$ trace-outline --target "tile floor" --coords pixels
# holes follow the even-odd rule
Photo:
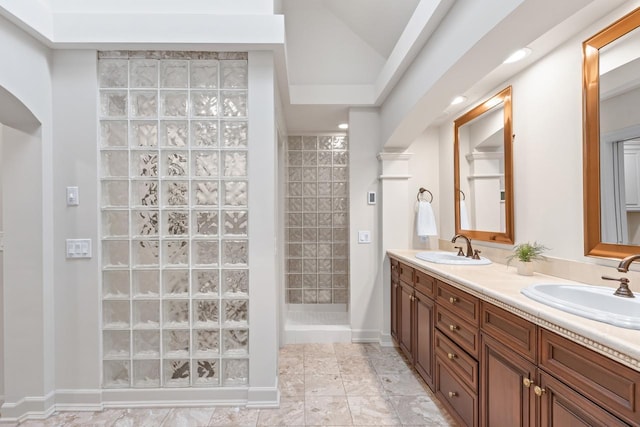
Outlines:
[[[373,344],[305,344],[289,345],[280,350],[279,375],[281,395],[281,404],[279,409],[250,409],[234,407],[130,409],[111,409],[100,412],[57,412],[45,420],[20,422],[19,427],[51,427],[55,426],[92,427],[127,427],[274,426],[369,426],[375,425],[412,426],[455,426],[454,422],[415,372],[410,369],[401,355],[395,348],[386,348]]]

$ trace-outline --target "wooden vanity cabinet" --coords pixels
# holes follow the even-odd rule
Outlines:
[[[452,414],[462,425],[477,426],[479,421],[478,370],[479,338],[479,310],[480,304],[478,298],[441,281],[436,280],[436,300],[435,319],[436,333],[435,348],[435,393]]]
[[[393,340],[398,341],[398,306],[400,287],[400,278],[399,263],[396,259],[390,258],[391,286],[391,318],[390,333]]]
[[[398,305],[398,345],[410,362],[413,363],[413,340],[414,332],[413,328],[414,316],[414,290],[412,285],[400,280],[400,289]]]
[[[542,414],[542,426],[581,425],[558,422],[573,414],[576,419],[588,425],[627,425],[640,426],[640,373],[591,350],[547,330],[539,328],[539,359]],[[579,405],[577,397],[581,397],[591,403]],[[573,406],[583,407],[583,411],[565,409]],[[584,420],[607,420],[607,423],[595,422],[591,423]],[[612,420],[620,419],[616,424],[607,417],[616,415]],[[562,382],[557,383],[554,378]]]
[[[429,386],[433,388],[433,332],[434,306],[433,297],[435,290],[435,279],[425,273],[419,272],[398,261],[392,259],[392,274],[391,299],[392,303],[391,324],[392,336],[408,360]],[[394,261],[395,265],[396,277],[394,282]]]
[[[392,261],[392,336],[396,317],[396,341],[413,366],[460,425],[489,427],[500,426],[556,427],[575,426],[640,426],[640,373],[585,347],[536,325],[523,318],[496,306],[398,261],[395,279]]]
[[[526,320],[484,301],[481,304],[481,326],[480,411],[480,426],[497,426],[532,427],[536,426],[536,416],[538,409],[538,401],[534,392],[537,374],[536,358],[537,352],[537,327]]]

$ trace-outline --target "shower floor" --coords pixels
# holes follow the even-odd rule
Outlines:
[[[349,322],[349,314],[346,310],[346,306],[327,305],[326,307],[316,305],[310,306],[296,306],[290,305],[287,312],[285,326],[285,344],[304,343],[318,343],[351,342],[351,330]]]

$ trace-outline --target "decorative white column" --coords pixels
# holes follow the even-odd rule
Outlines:
[[[381,245],[384,262],[383,271],[383,308],[382,325],[380,339],[380,344],[391,346],[392,342],[390,334],[390,264],[385,254],[388,249],[407,249],[410,245],[410,235],[407,220],[408,216],[405,209],[409,195],[409,161],[412,153],[400,152],[380,152],[377,157],[380,162],[382,172],[379,178],[381,183],[382,222]]]

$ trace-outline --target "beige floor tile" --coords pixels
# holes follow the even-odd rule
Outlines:
[[[209,423],[209,426],[256,426],[258,421],[259,411],[258,409],[249,409],[242,407],[216,407]]]
[[[113,427],[156,427],[162,424],[163,421],[170,412],[170,408],[143,408],[139,409],[129,409],[122,411],[122,414],[116,420],[113,425]]]
[[[297,357],[280,357],[278,361],[279,374],[304,374],[304,366],[303,357],[295,356]]]
[[[384,374],[379,376],[380,382],[388,395],[411,396],[415,396],[426,395],[425,387],[421,382],[417,380],[415,374],[410,372],[411,373],[397,374]]]
[[[305,403],[305,423],[309,426],[313,425],[324,426],[348,426],[353,425],[348,403],[346,397],[336,396],[314,396],[306,398]]]
[[[437,427],[446,427],[451,425],[447,419],[448,415],[441,410],[432,399],[426,396],[391,396],[389,399],[393,405],[403,425],[427,425]]]
[[[304,344],[289,344],[279,349],[279,355],[282,357],[290,357],[301,356],[301,358],[304,354]]]
[[[259,426],[304,426],[305,422],[304,415],[304,399],[300,398],[293,398],[289,399],[282,399],[279,408],[269,409],[260,409],[257,424]]]
[[[278,379],[279,389],[282,396],[288,397],[299,396],[303,397],[305,393],[305,388],[304,375],[290,374],[281,374]]]
[[[345,392],[340,374],[332,374],[330,375],[305,375],[305,396],[345,396]]]
[[[162,424],[163,427],[207,427],[214,411],[214,408],[174,408],[167,416]]]
[[[25,426],[30,427],[91,427],[104,427],[112,425],[115,420],[122,414],[123,410],[108,410],[99,412],[63,412],[55,413],[45,420],[29,420],[19,424],[21,427]]]
[[[329,343],[314,343],[310,344],[304,344],[304,353],[305,357],[313,357],[317,358],[322,357],[335,357],[335,353],[334,349],[333,344]]]
[[[391,402],[383,397],[377,396],[348,396],[349,405],[354,425],[401,425],[399,419]]]
[[[377,376],[371,375],[372,376],[349,375],[342,375],[343,384],[345,391],[348,396],[384,396],[386,393]]]
[[[352,375],[377,375],[376,371],[368,358],[355,357],[348,359],[339,359],[338,364],[341,374]]]
[[[325,375],[330,374],[340,374],[340,371],[337,359],[334,357],[326,357],[316,358],[306,357],[304,363],[304,371],[305,375],[321,374]]]
[[[408,373],[412,371],[400,357],[392,356],[391,357],[373,358],[370,359],[371,364],[375,370],[377,374],[399,374]]]
[[[333,345],[335,353],[337,357],[346,356],[366,356],[367,352],[366,348],[363,344],[345,343],[334,343]]]

